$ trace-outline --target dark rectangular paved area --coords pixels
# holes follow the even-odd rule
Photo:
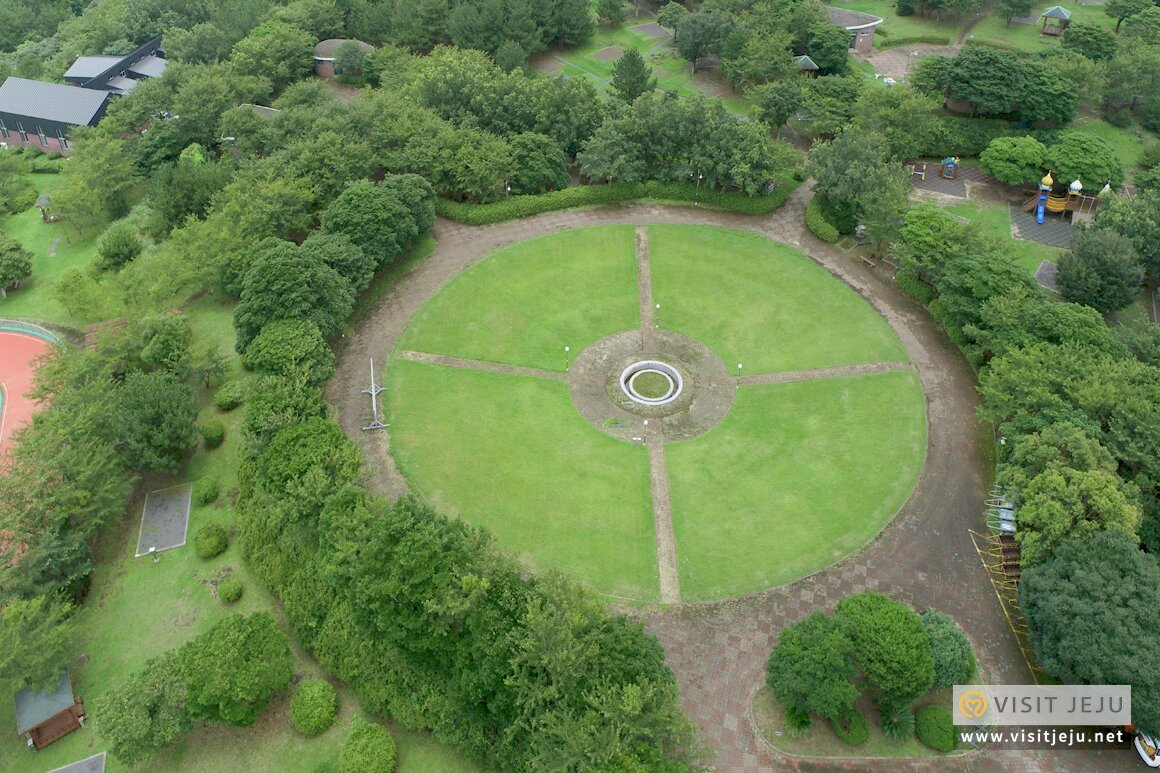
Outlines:
[[[136,550],[136,557],[147,555],[151,548],[161,551],[182,546],[186,543],[187,531],[191,500],[192,484],[187,483],[165,489],[150,492],[146,497],[142,518],[142,523]]]

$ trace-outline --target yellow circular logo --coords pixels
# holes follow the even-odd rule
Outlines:
[[[959,710],[965,716],[971,718],[980,718],[987,712],[987,700],[984,694],[979,691],[971,690],[963,693],[959,700]]]

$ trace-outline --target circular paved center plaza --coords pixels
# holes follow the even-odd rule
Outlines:
[[[715,600],[775,587],[832,564],[870,541],[903,505],[921,473],[926,443],[925,407],[918,376],[896,334],[865,300],[800,252],[759,234],[719,227],[676,225],[614,225],[566,231],[504,247],[454,277],[410,319],[386,370],[391,452],[410,486],[444,511],[485,527],[532,568],[563,571],[609,597],[647,603]]]

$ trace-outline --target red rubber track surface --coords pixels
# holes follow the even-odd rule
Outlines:
[[[32,386],[35,360],[52,349],[52,344],[40,338],[23,333],[0,331],[0,458],[11,445],[14,433],[30,419],[35,410],[35,403],[25,396]]]

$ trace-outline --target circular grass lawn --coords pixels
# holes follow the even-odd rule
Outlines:
[[[904,503],[920,474],[925,450],[925,408],[918,377],[895,333],[864,299],[795,249],[750,232],[706,226],[665,225],[645,229],[652,298],[638,296],[636,240],[633,226],[609,226],[564,232],[504,248],[459,275],[419,311],[405,332],[388,370],[386,398],[393,455],[414,489],[444,511],[492,531],[498,542],[538,571],[561,570],[609,597],[647,602],[673,599],[672,579],[664,589],[660,579],[666,545],[675,551],[680,601],[702,601],[741,595],[788,582],[835,562],[871,540]],[[688,441],[665,441],[658,420],[625,426],[610,401],[608,427],[582,417],[569,396],[569,367],[585,349],[616,333],[639,329],[641,307],[653,311],[655,325],[706,344],[728,367],[734,402],[724,420]],[[655,513],[651,485],[662,463],[672,507]],[[698,382],[685,377],[689,398],[672,404],[696,412]],[[641,391],[665,387],[637,379]],[[649,454],[646,444],[662,444],[663,454]]]

